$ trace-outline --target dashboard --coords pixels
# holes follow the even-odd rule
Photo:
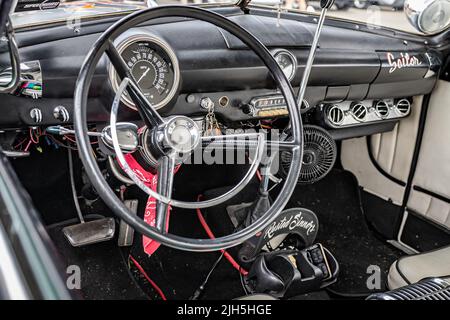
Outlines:
[[[177,18],[149,22],[129,30],[116,40],[116,45],[147,98],[163,115],[179,114],[198,116],[206,113],[205,104],[210,102],[214,103],[217,117],[223,123],[238,123],[255,120],[287,117],[287,111],[283,98],[278,91],[267,69],[255,54],[236,38],[223,30],[203,22]],[[342,138],[388,130],[400,119],[409,115],[413,96],[430,93],[434,86],[442,63],[439,53],[431,48],[419,37],[400,35],[387,30],[371,30],[355,23],[327,20],[316,56],[302,109],[303,114]],[[78,33],[59,25],[16,31],[22,63],[23,76],[21,86],[15,94],[3,96],[1,102],[3,112],[0,121],[0,128],[12,128],[37,125],[71,124],[73,117],[73,92],[80,67],[90,47],[100,35],[116,19],[110,18],[85,22]],[[316,25],[313,16],[285,13],[279,19],[272,9],[252,9],[248,15],[233,7],[219,6],[213,10],[225,15],[249,31],[267,46],[297,93]],[[105,56],[99,64],[91,86],[88,117],[91,122],[106,122],[118,83],[117,75]],[[133,104],[125,94],[122,99],[124,107],[120,114],[123,119],[138,118]],[[8,65],[8,56],[4,51],[0,56],[0,65]]]

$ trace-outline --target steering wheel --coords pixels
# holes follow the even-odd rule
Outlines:
[[[116,215],[140,233],[167,246],[182,250],[199,252],[220,250],[235,246],[247,240],[268,226],[285,207],[296,185],[300,172],[303,148],[302,122],[291,85],[267,48],[250,33],[224,16],[199,8],[183,6],[164,6],[144,10],[128,15],[114,24],[103,33],[90,50],[81,68],[76,85],[74,96],[74,121],[79,153],[87,174],[99,195]],[[164,118],[160,115],[142,93],[129,69],[114,44],[114,40],[125,31],[144,22],[165,17],[181,17],[195,19],[210,23],[227,31],[237,37],[259,56],[269,70],[285,99],[289,113],[291,128],[290,140],[265,140],[263,134],[253,133],[219,136],[201,137],[200,129],[192,119],[180,115]],[[292,152],[290,168],[280,193],[269,209],[250,225],[235,233],[214,239],[194,239],[171,234],[165,230],[168,205],[190,209],[211,207],[224,202],[243,190],[254,176],[263,155],[263,151],[271,149]],[[117,159],[124,170],[139,187],[157,200],[156,211],[157,216],[155,226],[150,226],[141,219],[132,214],[109,186],[102,174],[94,157],[88,134],[87,117],[87,108],[88,92],[97,64],[105,52],[122,81],[116,93],[111,113],[111,134]],[[198,146],[209,143],[218,146],[231,139],[233,148],[248,146],[256,149],[256,156],[244,178],[228,192],[214,199],[196,202],[179,201],[171,198],[174,167],[178,157],[192,153]],[[126,162],[118,142],[116,127],[116,121],[121,95],[126,89],[149,131],[148,138],[145,142],[157,159],[157,192],[146,186],[136,175]]]

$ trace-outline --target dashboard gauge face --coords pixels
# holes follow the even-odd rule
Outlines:
[[[164,42],[157,38],[145,35],[131,37],[120,44],[118,47],[119,52],[130,70],[134,78],[144,95],[156,110],[163,107],[172,100],[177,90],[179,82],[179,72],[177,59],[172,49]],[[114,69],[112,68],[110,75],[114,91],[119,87],[118,77]],[[134,104],[126,92],[122,97],[122,101],[128,106],[135,109]]]
[[[276,61],[289,81],[291,81],[294,77],[296,73],[297,69],[297,61],[295,56],[290,52],[286,50],[282,49],[275,51],[273,54]]]

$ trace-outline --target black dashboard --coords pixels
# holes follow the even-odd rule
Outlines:
[[[208,98],[215,103],[217,116],[225,123],[286,116],[283,99],[277,91],[267,69],[255,54],[248,50],[237,38],[214,26],[203,22],[176,18],[150,22],[128,31],[118,42],[134,43],[136,56],[129,55],[130,68],[136,64],[141,71],[155,73],[162,86],[159,92],[148,95],[165,94],[158,102],[159,111],[164,115],[172,114],[199,115],[206,113],[201,101]],[[333,131],[379,123],[391,123],[409,114],[412,97],[429,93],[434,87],[441,64],[440,54],[433,50],[419,37],[400,35],[388,30],[371,30],[354,23],[329,20],[324,28],[315,60],[302,111],[314,113],[319,122]],[[0,121],[2,129],[37,125],[72,124],[73,92],[80,67],[87,53],[100,34],[118,18],[108,18],[85,22],[79,30],[71,30],[62,24],[38,28],[18,30],[16,34],[22,63],[34,64],[40,70],[41,84],[26,79],[17,94],[1,96],[2,114]],[[314,16],[284,13],[279,20],[274,10],[253,8],[248,15],[236,8],[228,6],[214,8],[252,33],[275,54],[279,56],[281,66],[288,71],[295,93],[298,88],[313,36],[315,25]],[[116,84],[105,56],[99,64],[90,91],[89,122],[107,122]],[[137,35],[144,36],[150,41],[158,42],[160,48],[144,49],[131,40]],[[145,65],[146,56],[148,52],[159,52],[159,61]],[[131,107],[120,113],[124,119],[136,118],[136,113]],[[8,65],[8,54],[0,53],[0,65]],[[157,71],[164,64],[169,70]]]

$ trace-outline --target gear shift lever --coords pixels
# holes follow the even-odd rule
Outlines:
[[[322,9],[313,40],[305,68],[300,85],[297,101],[298,107],[302,104],[306,90],[317,48],[318,42],[328,9],[334,4],[334,0],[321,0],[320,4]],[[257,198],[251,207],[247,208],[247,219],[246,223],[250,223],[253,219],[258,218],[260,213],[264,212],[263,208],[270,206],[267,189],[267,177],[263,176],[264,179],[261,184]],[[250,256],[254,249],[255,240],[259,237],[256,236],[246,241],[239,252],[240,261],[249,262],[244,260],[244,257]]]
[[[320,37],[327,11],[333,6],[335,0],[321,0],[320,3],[322,9],[316,29],[308,58],[305,67],[299,89],[297,100],[297,103],[300,108],[303,102],[307,86],[311,71],[316,52],[317,51],[318,41]]]

